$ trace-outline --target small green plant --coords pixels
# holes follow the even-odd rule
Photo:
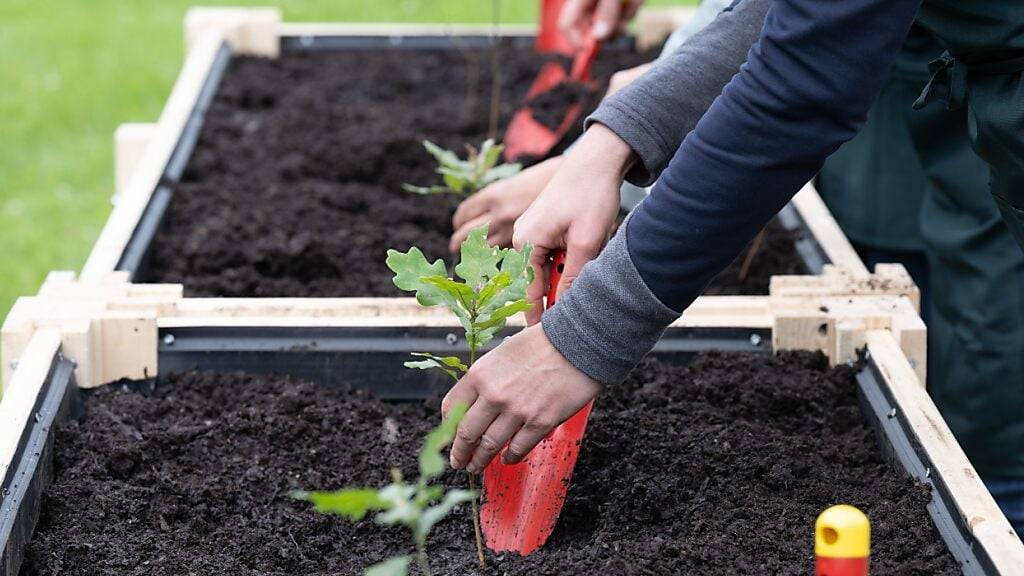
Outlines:
[[[423,141],[424,148],[438,161],[437,173],[441,174],[444,184],[424,187],[407,184],[402,185],[404,190],[425,195],[450,193],[465,197],[470,196],[490,184],[518,173],[523,167],[517,163],[497,165],[504,146],[496,144],[493,139],[488,139],[481,146],[479,150],[467,144],[468,159],[461,160],[455,152],[444,149],[429,141]]]
[[[382,489],[354,488],[330,492],[294,492],[293,497],[311,502],[317,512],[341,515],[354,521],[362,520],[370,511],[379,511],[374,520],[383,525],[399,525],[407,527],[413,535],[416,549],[415,559],[423,575],[431,575],[426,549],[426,540],[433,526],[461,503],[476,500],[476,491],[458,489],[445,491],[443,487],[429,484],[444,472],[445,464],[440,452],[453,440],[458,425],[468,408],[462,404],[453,408],[446,419],[428,435],[419,455],[419,477],[415,484],[406,483],[399,468],[391,469],[392,483]],[[414,556],[401,554],[367,568],[365,576],[405,576]]]
[[[415,247],[404,253],[389,249],[386,264],[396,274],[392,282],[401,289],[414,293],[422,306],[445,306],[457,316],[464,329],[470,352],[468,364],[455,356],[442,357],[427,353],[413,353],[420,360],[408,361],[404,366],[416,369],[438,369],[457,381],[477,359],[479,352],[506,324],[508,318],[531,307],[526,297],[527,288],[534,278],[533,268],[529,265],[530,245],[519,250],[490,247],[487,242],[487,225],[472,231],[461,247],[460,261],[454,272],[463,282],[449,278],[443,261],[428,262],[421,250]],[[363,519],[369,511],[379,511],[375,519],[380,524],[406,526],[413,533],[417,554],[397,556],[367,568],[365,576],[405,576],[414,558],[423,575],[431,575],[426,549],[426,540],[432,527],[463,502],[471,501],[478,560],[483,566],[484,558],[473,475],[469,475],[469,490],[448,490],[429,483],[443,473],[445,465],[440,453],[453,439],[468,406],[460,404],[453,407],[441,425],[429,434],[419,456],[419,477],[416,484],[406,484],[399,469],[392,469],[392,483],[382,489],[356,488],[330,492],[295,492],[292,496],[311,502],[317,511],[341,515],[355,521]]]

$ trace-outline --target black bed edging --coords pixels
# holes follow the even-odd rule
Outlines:
[[[864,413],[873,425],[883,452],[891,460],[896,461],[909,476],[932,487],[932,499],[928,506],[929,513],[944,542],[960,564],[965,576],[994,575],[998,573],[984,549],[973,545],[973,539],[949,492],[948,487],[923,449],[905,417],[895,405],[893,398],[879,383],[884,379],[876,364],[871,360],[857,375],[858,391]]]
[[[448,385],[447,377],[439,372],[407,370],[401,367],[413,351],[445,355],[468,355],[468,349],[459,329],[434,327],[190,327],[160,330],[158,357],[161,374],[191,369],[287,374],[328,386],[343,383],[354,386],[371,388],[381,398],[396,400],[423,398],[432,391]],[[699,351],[716,350],[742,352],[770,352],[770,330],[723,328],[674,328],[669,330],[655,348],[654,354],[664,360],[686,362]],[[489,349],[515,330],[505,330],[484,349]],[[383,371],[392,371],[387,379],[379,378]]]
[[[172,195],[170,184],[179,182],[198,140],[206,113],[211,105],[232,57],[230,48],[226,44],[222,44],[201,89],[195,106],[191,112],[180,137],[165,167],[161,178],[151,196],[116,266],[117,270],[128,271],[131,280],[145,264],[153,240],[162,222]]]
[[[130,282],[145,267],[153,241],[162,223],[173,194],[171,185],[179,182],[198,140],[208,110],[231,61],[231,51],[226,43],[220,47],[209,74],[204,81],[195,107],[191,112],[180,139],[177,143],[159,181],[116,265],[116,271],[128,271]],[[280,39],[282,52],[297,51],[360,50],[383,49],[419,50],[430,49],[459,49],[488,46],[492,40],[486,35],[442,36],[391,35],[387,36],[285,36]],[[810,274],[819,274],[829,259],[793,206],[788,203],[779,214],[778,219],[787,230],[800,232],[795,247]],[[503,36],[503,41],[514,47],[533,46],[534,36]],[[632,47],[635,39],[625,37],[612,42],[612,46]]]
[[[74,364],[59,354],[54,359],[33,410],[34,417],[27,429],[23,431],[10,467],[6,472],[0,489],[0,576],[17,576],[22,562],[25,547],[31,536],[40,511],[42,495],[53,476],[53,439],[51,432],[56,426],[70,417],[77,417],[81,411],[80,397],[74,378]]]

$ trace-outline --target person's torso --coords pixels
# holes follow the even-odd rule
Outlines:
[[[923,0],[917,21],[941,39],[953,56],[967,63],[993,61],[1020,55],[1024,50],[1024,2],[1017,0]]]

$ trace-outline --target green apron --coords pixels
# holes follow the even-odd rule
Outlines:
[[[909,119],[914,144],[929,181],[921,211],[921,233],[928,256],[933,288],[929,345],[929,391],[981,476],[1024,478],[1024,252],[1024,76],[1024,3],[1007,0],[925,0],[917,21],[944,42],[948,52],[929,66],[933,75]],[[946,106],[926,105],[931,98],[945,101]]]

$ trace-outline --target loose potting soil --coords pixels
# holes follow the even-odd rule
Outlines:
[[[780,356],[706,353],[685,368],[647,360],[621,386],[606,388],[597,400],[560,521],[546,546],[529,557],[489,554],[489,569],[477,568],[467,505],[437,525],[428,542],[434,574],[550,575],[583,574],[647,575],[694,574],[806,575],[813,572],[813,527],[817,513],[840,501],[861,507],[872,520],[872,575],[930,576],[960,573],[926,514],[929,491],[887,465],[859,409],[852,367],[829,368],[821,354],[787,353]],[[438,418],[437,402],[388,404],[365,392],[325,388],[280,377],[219,373],[175,374],[151,393],[128,392],[114,384],[87,395],[85,419],[61,426],[55,434],[55,480],[45,493],[40,517],[21,575],[277,575],[360,574],[363,567],[412,549],[404,529],[380,527],[369,518],[359,522],[319,514],[287,495],[292,490],[386,485],[393,465],[414,479],[417,451]],[[448,472],[442,480],[448,486],[465,486],[465,474]]]
[[[478,145],[487,137],[491,80],[488,51],[446,50],[392,51],[289,52],[274,60],[234,57],[207,114],[200,137],[180,183],[172,184],[173,197],[138,281],[183,283],[188,296],[263,297],[400,296],[384,263],[386,249],[419,246],[429,258],[450,258],[447,248],[456,198],[449,196],[419,196],[402,190],[402,184],[428,185],[440,182],[434,159],[421,147],[424,138],[464,155],[465,144]],[[544,60],[530,50],[505,47],[500,51],[500,126],[504,127],[522,101]],[[656,52],[640,53],[606,47],[594,64],[594,74],[603,84],[612,72],[651,60]],[[785,269],[801,265],[794,251],[774,253],[774,243],[761,254],[766,272],[751,273],[750,291],[766,294],[770,263],[786,261]],[[577,96],[569,91],[561,91],[563,109]],[[543,109],[556,114],[559,103],[547,98]],[[596,107],[597,97],[587,99],[588,109]]]

